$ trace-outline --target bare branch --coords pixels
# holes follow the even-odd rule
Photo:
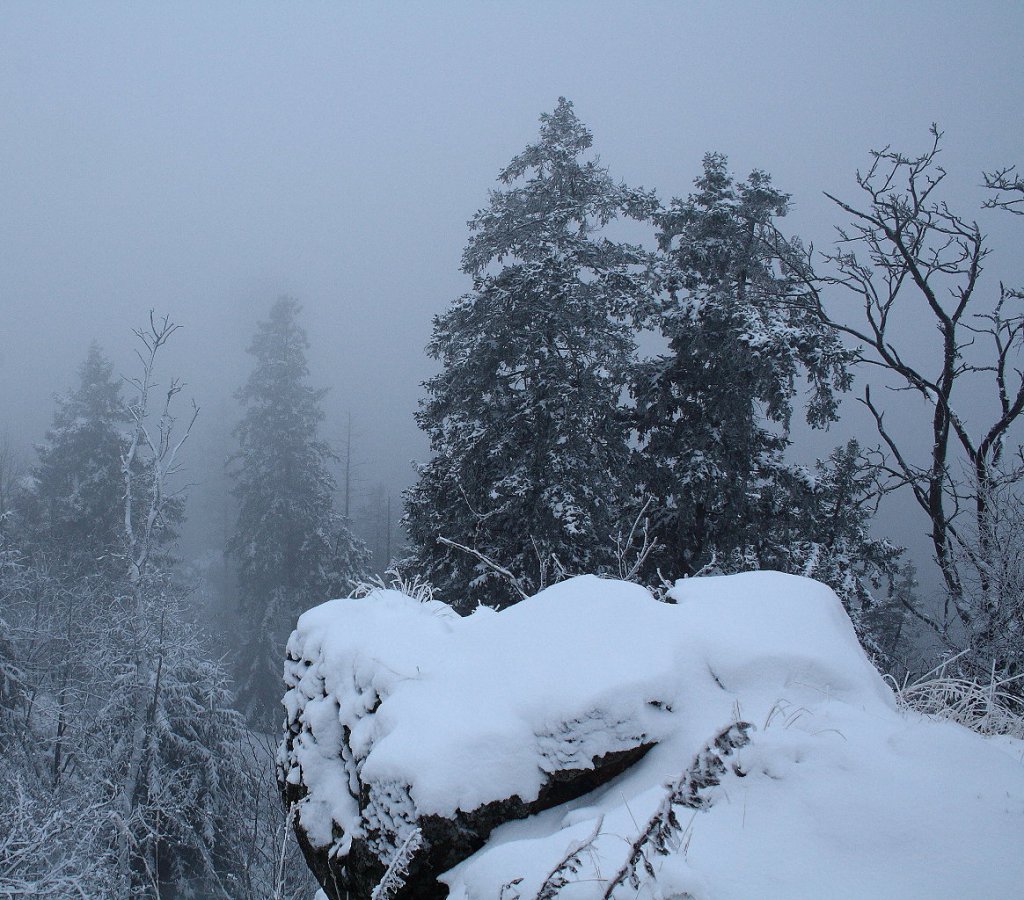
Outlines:
[[[625,538],[619,533],[615,538],[616,556],[619,576],[621,580],[628,581],[633,580],[641,570],[649,557],[659,546],[650,533],[650,524],[649,519],[646,515],[653,501],[654,497],[648,497],[633,522]],[[634,550],[634,543],[639,528],[641,535],[640,546]],[[632,565],[627,565],[627,556],[631,551],[636,554]]]
[[[475,549],[451,540],[439,535],[436,539],[442,544],[469,554],[480,561],[489,569],[507,580],[520,596],[521,600],[526,598],[530,595],[524,590],[519,579],[506,568],[498,564]]]
[[[1024,215],[1024,180],[1016,171],[1016,166],[1010,166],[990,173],[983,173],[985,187],[990,190],[995,191],[995,195],[984,202],[983,207],[993,209],[1002,209],[1017,215]]]

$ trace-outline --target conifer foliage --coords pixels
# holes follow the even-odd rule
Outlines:
[[[742,183],[730,175],[724,155],[708,153],[694,193],[657,214],[661,290],[650,324],[662,331],[669,351],[639,366],[634,379],[635,423],[640,442],[635,456],[641,493],[653,498],[654,531],[660,547],[649,562],[671,578],[691,574],[712,562],[726,566],[730,557],[759,556],[758,547],[775,547],[770,525],[794,505],[798,476],[782,461],[799,377],[804,375],[812,388],[805,416],[814,427],[836,419],[836,393],[849,387],[846,365],[851,358],[834,333],[815,316],[800,280],[780,263],[777,218],[786,214],[790,197],[774,188],[768,174],[756,170]]]
[[[120,532],[123,516],[122,506],[121,455],[129,418],[121,393],[121,381],[113,376],[113,367],[96,342],[92,342],[79,371],[79,386],[68,394],[58,397],[52,425],[38,449],[38,464],[34,471],[35,495],[34,513],[38,518],[39,534],[49,545],[92,555],[95,559],[120,548]]]
[[[515,157],[498,176],[503,188],[491,192],[490,203],[469,221],[471,236],[463,256],[463,271],[473,277],[473,288],[436,319],[428,353],[442,364],[442,372],[428,382],[417,419],[429,436],[434,458],[420,469],[418,483],[406,494],[406,523],[421,571],[450,602],[471,606],[478,601],[503,606],[567,573],[600,571],[610,565],[612,538],[623,509],[622,475],[628,456],[627,434],[617,408],[635,348],[629,318],[644,295],[647,255],[638,247],[609,241],[600,232],[618,216],[644,220],[654,211],[654,195],[616,182],[596,159],[585,159],[593,138],[563,97],[553,113],[541,115],[540,139]]]
[[[242,611],[248,630],[241,653],[241,699],[250,718],[269,727],[277,727],[284,642],[298,615],[307,607],[349,591],[366,571],[366,552],[334,509],[335,480],[329,467],[334,456],[328,445],[317,437],[323,414],[321,403],[326,391],[308,385],[307,334],[299,323],[301,307],[294,299],[282,298],[272,306],[268,320],[259,324],[249,350],[256,362],[248,381],[235,395],[247,409],[235,432],[241,446],[235,457],[235,494],[239,502],[238,521],[228,549],[237,562]]]

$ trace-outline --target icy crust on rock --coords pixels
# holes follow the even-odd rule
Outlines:
[[[738,711],[763,710],[779,699],[796,706],[829,701],[877,715],[893,715],[893,697],[864,655],[835,594],[816,582],[772,572],[680,582],[671,593],[676,605],[659,602],[638,585],[583,576],[559,584],[499,613],[484,608],[463,619],[439,602],[422,603],[394,591],[377,591],[363,598],[333,600],[303,614],[289,642],[285,699],[291,742],[282,746],[279,762],[287,780],[306,789],[298,810],[300,825],[313,844],[345,857],[354,837],[367,837],[385,857],[423,815],[448,816],[513,796],[532,802],[553,771],[592,768],[596,757],[645,744],[670,744],[685,760]],[[479,887],[472,896],[497,896]]]
[[[361,773],[373,748],[386,729],[387,712],[377,717],[383,699],[391,696],[399,685],[420,676],[420,660],[436,655],[459,616],[440,602],[421,603],[396,591],[380,589],[365,597],[333,600],[305,612],[288,642],[285,675],[286,726],[293,733],[290,751],[283,743],[278,754],[279,773],[290,784],[303,786],[307,792],[298,809],[299,822],[313,846],[332,846],[333,854],[345,856],[353,838],[365,834],[360,809]],[[385,818],[412,821],[414,810],[401,785],[391,785],[384,781],[371,785],[370,824],[379,824],[376,809],[381,805]]]

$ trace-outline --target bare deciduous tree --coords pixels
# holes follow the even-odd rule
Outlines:
[[[872,165],[855,178],[862,194],[860,203],[826,195],[850,217],[850,224],[840,228],[836,249],[822,255],[831,273],[817,278],[811,268],[812,253],[790,261],[804,276],[817,315],[859,345],[859,362],[880,370],[890,390],[911,392],[925,401],[931,422],[925,442],[901,438],[886,417],[886,404],[866,385],[861,400],[870,413],[882,443],[876,467],[885,491],[908,489],[928,519],[931,546],[945,585],[945,607],[937,616],[914,610],[953,646],[972,645],[979,657],[996,648],[985,646],[986,622],[994,617],[980,608],[1005,603],[985,574],[995,548],[991,544],[992,499],[1002,485],[1020,480],[1019,448],[1009,447],[1018,466],[1008,465],[1006,452],[1024,408],[1024,378],[1018,362],[1024,342],[1024,317],[1016,306],[1022,292],[1001,286],[995,297],[980,287],[983,264],[991,251],[978,224],[954,211],[940,195],[946,172],[938,162],[942,133],[932,125],[930,149],[914,158],[887,148],[872,152]],[[986,205],[1019,213],[1024,188],[1011,167],[986,176],[986,186],[998,192]],[[859,301],[860,313],[855,319],[826,305],[830,288],[842,288]],[[928,324],[939,332],[929,359],[921,358],[909,337],[909,322],[917,335]],[[965,559],[980,578],[981,600],[965,587]]]
[[[147,841],[137,835],[141,825],[139,808],[149,793],[147,782],[154,762],[151,748],[160,701],[162,666],[165,649],[163,615],[152,616],[149,593],[162,579],[149,570],[160,529],[173,494],[169,494],[168,479],[176,473],[177,454],[188,438],[199,410],[193,401],[190,419],[181,437],[175,437],[172,403],[182,386],[179,380],[171,380],[154,424],[152,420],[152,396],[156,389],[155,364],[159,352],[179,327],[165,316],[158,320],[150,310],[149,327],[134,331],[143,346],[137,351],[142,374],[127,381],[136,393],[128,405],[132,423],[121,461],[123,482],[124,550],[129,590],[124,634],[130,658],[125,681],[130,696],[125,699],[130,710],[126,740],[127,758],[118,792],[120,838],[118,852],[120,880],[128,886],[140,878],[157,883],[156,863],[141,851]],[[145,486],[140,492],[140,471],[145,475]],[[146,457],[144,468],[138,465],[144,453]]]

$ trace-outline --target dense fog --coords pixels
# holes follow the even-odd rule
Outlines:
[[[909,153],[925,146],[933,120],[947,132],[942,163],[956,175],[951,186],[975,206],[980,172],[1018,159],[1024,89],[1014,70],[1022,22],[1014,7],[881,4],[850,8],[587,3],[506,8],[470,4],[370,6],[135,7],[8,4],[0,12],[0,204],[0,298],[4,322],[0,353],[0,423],[27,464],[52,415],[52,394],[70,389],[90,340],[97,339],[122,373],[132,365],[132,334],[152,308],[185,326],[164,363],[165,372],[183,378],[202,408],[188,457],[189,480],[221,492],[220,471],[239,412],[232,398],[249,371],[244,348],[275,298],[288,294],[303,303],[313,383],[330,387],[324,436],[339,448],[351,427],[356,492],[361,503],[381,484],[393,498],[414,479],[410,461],[428,453],[412,417],[431,367],[423,352],[432,318],[470,285],[458,266],[469,217],[485,203],[498,171],[534,130],[537,116],[565,94],[595,135],[595,149],[617,177],[657,190],[663,200],[687,194],[708,149],[726,153],[737,173],[763,167],[794,200],[784,228],[822,246],[839,219],[822,191],[848,196],[869,149],[891,144]],[[839,439],[812,437],[807,456],[824,455]],[[1003,253],[997,275],[1013,283],[1015,260]],[[997,245],[1008,224],[984,220]],[[202,530],[205,542],[224,529],[219,521]],[[223,517],[221,500],[200,516]]]
[[[312,897],[302,853],[332,900],[351,887],[355,896],[419,897],[403,866],[446,841],[423,833],[410,779],[367,806],[351,734],[396,686],[361,667],[362,644],[335,659],[319,642],[352,629],[390,648],[392,623],[428,612],[424,633],[510,621],[547,589],[581,604],[603,591],[660,611],[724,574],[784,607],[791,590],[823,599],[837,640],[895,730],[919,711],[1013,740],[1022,736],[1024,481],[1024,332],[1022,47],[1024,8],[1000,3],[602,3],[0,4],[0,756],[18,760],[0,772],[0,896]],[[673,804],[702,810],[730,755],[751,743],[736,702],[735,720],[697,736],[665,730],[694,760],[605,896],[637,880],[680,831]],[[522,883],[448,871],[484,843],[496,823],[484,816],[459,857],[433,853],[427,891],[444,872],[462,899]],[[628,731],[616,763],[615,778],[653,746],[624,718],[589,709],[562,722],[569,745],[605,714]],[[366,621],[313,613],[285,666],[285,644],[299,616],[327,599],[363,595]],[[581,844],[555,867],[530,872],[538,898],[553,897],[580,868]],[[813,665],[785,634],[770,655],[786,677]],[[301,817],[322,776],[337,815]],[[363,870],[344,870],[352,838],[383,829],[358,852]],[[941,762],[952,772],[975,751],[952,740]],[[743,611],[704,624],[744,635]],[[789,700],[757,695],[766,725]],[[939,671],[933,694],[909,694],[913,679]],[[946,665],[971,712],[952,711]],[[473,802],[512,803],[491,781]],[[612,666],[608,695],[632,696]],[[273,769],[285,685],[286,733]],[[543,810],[514,796],[515,819]],[[622,629],[597,623],[595,647]],[[586,846],[601,845],[602,811]],[[634,771],[663,784],[656,764]],[[487,656],[467,638],[464,659]]]

